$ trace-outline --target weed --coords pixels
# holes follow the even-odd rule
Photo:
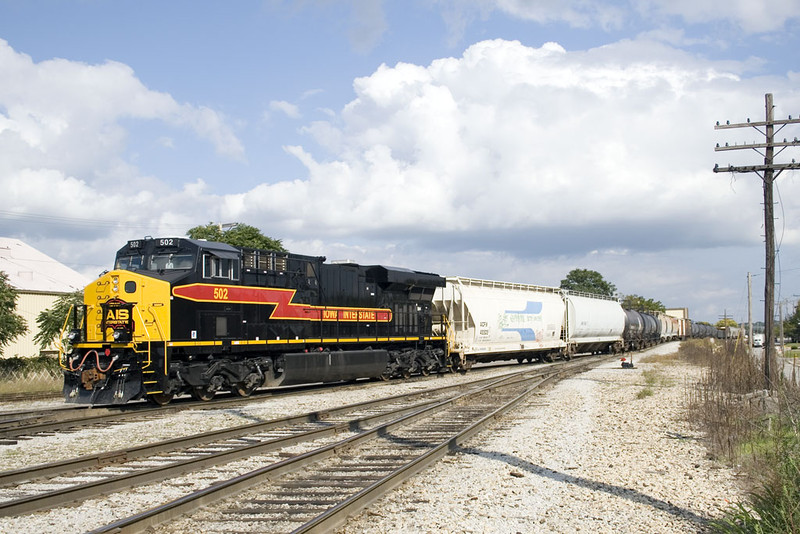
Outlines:
[[[702,427],[710,438],[713,455],[741,465],[754,483],[746,502],[738,503],[728,510],[723,518],[713,522],[711,528],[718,532],[743,533],[800,533],[800,392],[794,383],[779,382],[774,391],[763,391],[763,377],[759,363],[750,356],[748,348],[742,344],[692,340],[683,343],[680,350],[681,358],[703,366],[702,378],[689,391],[690,412],[692,421]]]

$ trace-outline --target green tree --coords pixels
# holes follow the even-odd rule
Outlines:
[[[625,309],[648,312],[665,312],[665,306],[659,301],[658,301],[633,294],[624,296],[621,301],[621,305]]]
[[[734,320],[730,318],[726,318],[718,321],[715,325],[716,327],[721,329],[724,328],[732,327],[736,328],[740,325]]]
[[[8,282],[8,275],[4,272],[0,271],[0,354],[3,354],[3,348],[19,336],[23,334],[27,331],[27,325],[25,319],[20,315],[15,312],[16,308],[16,303],[19,296],[17,290]]]
[[[51,307],[39,313],[36,320],[39,330],[33,340],[43,349],[47,348],[52,342],[56,340],[60,334],[72,306],[78,306],[80,322],[82,314],[83,294],[82,290],[71,293],[59,296]],[[66,324],[68,331],[71,327],[71,321]]]
[[[608,296],[613,296],[616,291],[616,286],[606,281],[600,273],[596,271],[584,269],[574,269],[567,274],[565,279],[561,280],[560,287],[567,290],[583,292]]]
[[[272,250],[282,252],[287,252],[280,239],[275,239],[264,235],[258,228],[242,223],[238,223],[233,227],[225,231],[218,225],[212,222],[206,225],[194,227],[187,231],[187,235],[193,239],[203,239],[226,243],[235,246],[265,250]]]
[[[800,338],[800,301],[798,301],[793,313],[784,319],[784,336],[796,341]]]

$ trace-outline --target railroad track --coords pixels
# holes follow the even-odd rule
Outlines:
[[[165,500],[181,494],[179,499],[96,530],[100,532],[136,532],[196,509],[202,505],[245,491],[252,486],[268,483],[270,490],[258,489],[259,495],[242,501],[244,505],[227,505],[211,523],[220,532],[232,531],[231,520],[254,524],[263,516],[268,529],[259,522],[256,531],[293,530],[299,523],[312,523],[325,514],[337,519],[323,519],[320,532],[397,484],[480,429],[480,424],[470,429],[470,424],[497,416],[501,401],[515,395],[521,399],[531,388],[556,373],[550,365],[511,374],[502,379],[491,378],[372,401],[265,422],[259,422],[133,448],[0,473],[0,530],[27,524],[31,514],[38,510],[64,522],[55,532],[70,532],[69,516],[82,508],[62,508],[65,504],[85,503],[88,507],[107,506],[111,502],[132,514],[153,505],[140,503],[142,495]],[[370,491],[371,498],[354,497],[383,478],[396,481],[389,485],[384,481]],[[396,468],[397,463],[414,463],[419,468]],[[187,530],[209,531],[208,526],[192,525]],[[424,456],[428,460],[405,457],[406,452]],[[76,527],[78,532],[94,529],[94,525]],[[107,517],[122,517],[126,514],[118,510]],[[584,358],[582,367],[599,359]],[[405,453],[391,452],[390,447],[401,447]],[[501,388],[507,392],[501,395],[489,392]],[[119,498],[101,496],[122,492]],[[576,367],[573,361],[560,372]],[[271,506],[273,516],[264,515]],[[437,429],[438,434],[420,428]],[[292,510],[278,512],[281,507]]]
[[[602,360],[596,357],[542,370],[531,370],[492,380],[484,385],[427,405],[404,411],[389,421],[363,430],[323,446],[301,452],[224,481],[217,482],[178,499],[92,531],[96,533],[121,533],[151,531],[159,524],[181,518],[173,527],[180,532],[328,532],[345,521],[348,516],[358,511],[445,455],[524,400],[539,386],[560,376],[581,371]]]
[[[218,410],[235,407],[252,402],[262,401],[268,398],[307,394],[310,391],[335,387],[346,389],[357,386],[342,384],[312,384],[274,390],[263,390],[245,398],[236,396],[215,398],[212,402],[181,399],[166,406],[156,407],[144,402],[115,406],[81,406],[70,405],[46,409],[11,411],[0,412],[0,446],[16,444],[20,439],[27,439],[40,434],[81,430],[95,426],[147,420],[186,410]]]
[[[269,421],[253,423],[159,442],[128,449],[107,452],[0,473],[0,516],[25,514],[95,497],[144,484],[166,480],[185,473],[226,464],[240,459],[282,450],[299,443],[314,444],[341,434],[353,433],[364,426],[376,424],[382,419],[418,409],[468,388],[479,387],[493,379],[486,379],[371,401]]]
[[[227,396],[219,396],[212,401],[195,401],[188,398],[179,399],[166,406],[156,407],[145,402],[132,403],[112,406],[99,406],[69,405],[31,410],[0,411],[0,446],[16,444],[20,440],[28,439],[38,435],[79,430],[113,424],[150,420],[185,410],[219,410],[238,407],[251,402],[256,402],[275,397],[288,397],[307,394],[311,391],[338,388],[344,391],[363,386],[363,380],[356,384],[346,383],[300,385],[277,389],[256,391],[251,397]],[[415,377],[404,380],[408,383],[429,379],[426,377]]]

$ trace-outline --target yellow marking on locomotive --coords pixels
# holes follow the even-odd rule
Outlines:
[[[162,343],[166,341],[171,331],[170,308],[170,283],[146,276],[136,272],[120,270],[116,270],[104,274],[97,280],[87,286],[84,291],[84,302],[87,306],[87,334],[88,338],[83,346],[89,343],[101,343],[111,341],[103,337],[102,324],[104,318],[107,327],[126,323],[132,318],[134,322],[133,343]],[[119,299],[128,303],[133,303],[137,311],[131,316],[128,309],[120,308],[110,308],[104,316],[100,305],[112,299]]]
[[[221,346],[223,342],[219,341],[187,341],[183,342],[177,341],[171,341],[167,343],[167,347],[187,347],[210,346]]]

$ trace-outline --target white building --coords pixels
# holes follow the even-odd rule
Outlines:
[[[86,277],[17,239],[0,237],[0,271],[5,272],[8,277],[8,281],[18,292],[16,313],[22,316],[27,322],[28,332],[20,336],[2,348],[2,357],[27,357],[40,355],[41,350],[33,340],[38,332],[36,320],[40,312],[51,307],[57,298],[61,295],[83,289],[89,282]]]

